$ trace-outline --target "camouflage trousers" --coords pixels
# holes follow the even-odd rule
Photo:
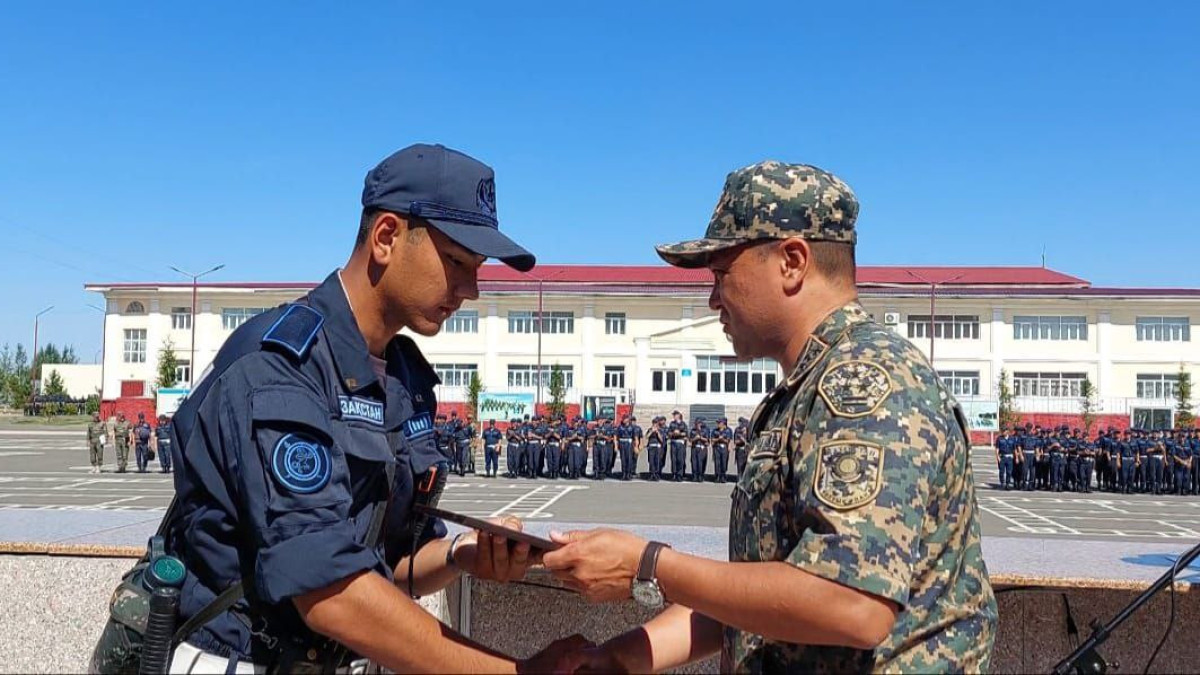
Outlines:
[[[125,472],[128,461],[129,453],[129,447],[128,443],[123,443],[118,441],[116,445],[116,452],[117,470],[121,472]]]
[[[97,442],[90,443],[89,455],[91,467],[101,467],[103,463],[103,454],[104,446]]]

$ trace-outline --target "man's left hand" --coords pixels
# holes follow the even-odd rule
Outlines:
[[[565,545],[561,548],[543,555],[542,564],[568,587],[580,593],[590,602],[596,603],[626,600],[631,596],[631,585],[639,566],[642,554],[648,542],[627,532],[610,529],[600,529],[589,531],[575,531],[564,534],[555,532],[550,535],[552,540]]]
[[[455,552],[455,560],[460,569],[478,578],[503,582],[523,579],[531,564],[535,562],[531,553],[529,544],[516,542],[484,532],[477,531],[472,534],[474,541],[461,543]],[[519,519],[511,517],[491,518],[490,522],[520,531],[523,525]]]

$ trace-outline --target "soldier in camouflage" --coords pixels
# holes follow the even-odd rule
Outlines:
[[[129,447],[131,443],[131,434],[133,427],[126,418],[123,412],[119,412],[117,420],[114,426],[114,437],[117,467],[117,473],[122,473],[126,472],[129,452]]]
[[[106,425],[101,419],[99,413],[94,413],[91,422],[88,427],[87,436],[89,448],[91,469],[88,473],[97,474],[101,473],[101,468],[103,464],[103,454],[107,433]]]
[[[964,415],[923,356],[910,342],[874,322],[857,301],[854,255],[857,202],[847,184],[814,166],[765,162],[731,173],[704,239],[657,248],[666,262],[683,267],[707,267],[715,274],[710,306],[717,312],[739,358],[770,357],[788,366],[788,378],[762,401],[750,422],[748,462],[733,493],[729,540],[731,565],[674,552],[666,545],[610,529],[552,535],[566,546],[544,556],[544,565],[593,602],[633,598],[646,607],[671,606],[647,625],[560,661],[558,667],[643,672],[669,669],[720,651],[722,672],[975,672],[989,669],[998,613],[981,552],[979,523]]]

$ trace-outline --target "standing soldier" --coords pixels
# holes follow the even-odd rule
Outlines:
[[[169,418],[165,415],[159,415],[153,441],[154,445],[154,451],[158,456],[160,464],[160,473],[168,473],[171,471],[171,450],[172,446],[171,435],[172,426]]]
[[[1195,461],[1188,443],[1181,441],[1174,444],[1173,458],[1175,471],[1174,481],[1175,493],[1178,495],[1184,495],[1188,493],[1189,489],[1189,478],[1194,461]]]
[[[145,473],[147,468],[150,457],[150,445],[153,434],[152,428],[145,420],[144,413],[138,412],[138,420],[132,431],[132,434],[135,445],[135,456],[139,473]]]
[[[545,456],[547,471],[547,478],[556,479],[560,476],[561,462],[562,439],[560,430],[559,421],[551,418],[545,428]]]
[[[718,419],[718,425],[712,434],[712,441],[715,477],[717,483],[725,483],[727,479],[727,474],[729,454],[728,448],[732,438],[732,432],[727,425],[727,419],[723,417]]]
[[[88,426],[87,433],[91,468],[89,473],[96,474],[101,473],[101,468],[103,464],[103,453],[107,435],[107,430],[106,425],[101,419],[99,413],[94,413],[91,422]]]
[[[482,438],[484,446],[485,466],[485,476],[494,477],[498,474],[499,454],[499,450],[500,444],[503,438],[503,434],[495,426],[495,419],[489,419],[486,428],[482,433]]]
[[[1051,438],[1049,448],[1050,474],[1050,489],[1057,492],[1061,492],[1063,488],[1065,463],[1064,451],[1058,439]]]
[[[1200,461],[1196,461],[1200,456],[1200,433],[1194,427],[1189,434],[1188,444],[1193,459],[1191,463],[1191,494],[1194,495],[1200,494]]]
[[[1011,490],[1013,481],[1015,465],[1017,461],[1015,449],[1011,439],[1008,434],[1009,429],[1005,428],[995,442],[995,459],[998,467],[1000,488],[1004,490]]]
[[[1123,433],[1123,438],[1114,444],[1114,451],[1119,472],[1119,482],[1120,490],[1125,494],[1133,493],[1135,469],[1138,462],[1138,458],[1135,445],[1130,437],[1130,432],[1127,428]]]
[[[1079,491],[1085,493],[1092,493],[1092,480],[1096,459],[1096,447],[1085,437],[1080,440],[1078,445],[1079,451]]]
[[[593,447],[593,479],[603,480],[607,477],[610,461],[615,431],[608,419],[601,417],[596,429]]]
[[[573,419],[574,423],[567,436],[567,453],[568,477],[573,480],[577,480],[585,471],[587,454],[586,449],[586,441],[587,433],[585,423],[578,416]]]
[[[545,438],[549,431],[544,416],[535,414],[528,438],[527,458],[529,462],[529,470],[531,478],[538,478],[542,476],[545,462]]]
[[[679,411],[672,411],[673,419],[668,428],[668,433],[670,448],[672,476],[675,482],[682,482],[686,471],[686,450],[688,434],[688,428]]]
[[[1162,486],[1165,449],[1157,431],[1152,434],[1151,444],[1146,450],[1148,462],[1146,473],[1146,491],[1157,495],[1161,494]]]
[[[692,449],[692,481],[698,483],[704,482],[707,468],[708,450],[711,435],[706,426],[704,418],[698,418],[695,423],[690,437]]]
[[[646,437],[649,481],[657,482],[661,480],[661,460],[666,443],[665,432],[662,426],[663,417],[655,416],[652,420],[652,425]]]
[[[631,475],[636,477],[638,473],[637,469],[644,441],[644,431],[637,423],[637,418],[632,415],[630,419],[633,430],[633,454],[631,470]]]
[[[1032,491],[1036,489],[1038,468],[1043,459],[1036,440],[1033,436],[1024,434],[1020,427],[1016,427],[1019,437],[1012,437],[1011,443],[1021,455],[1023,488],[1027,491]]]
[[[113,434],[117,459],[117,473],[125,473],[127,465],[131,435],[132,425],[127,421],[123,412],[119,412],[113,428]]]
[[[618,452],[622,466],[621,476],[621,480],[626,481],[630,480],[632,476],[633,450],[633,429],[629,422],[628,417],[623,417],[616,429],[616,433]]]
[[[435,418],[434,432],[435,444],[438,450],[447,461],[452,463],[454,454],[452,450],[452,438],[447,423],[445,414],[439,412]]]
[[[465,422],[460,421],[454,436],[456,448],[456,457],[455,462],[460,476],[464,476],[470,466],[473,452],[473,442],[475,438],[476,430],[473,423],[473,417],[469,415]]]
[[[734,451],[736,470],[739,477],[744,470],[748,460],[748,441],[747,434],[749,427],[749,420],[744,417],[739,417],[737,427],[734,432],[733,436],[734,442]]]
[[[520,420],[517,418],[512,418],[506,431],[506,448],[507,470],[506,477],[511,478],[516,478],[520,473],[520,458],[522,453],[523,441],[520,431]]]

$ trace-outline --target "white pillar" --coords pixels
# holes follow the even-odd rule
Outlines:
[[[484,362],[479,365],[482,371],[481,382],[485,388],[500,390],[507,386],[507,373],[501,371],[498,355],[501,334],[503,330],[498,312],[498,302],[492,301],[486,304],[484,314],[480,323],[480,328],[484,334],[484,341],[485,347]]]
[[[1004,310],[995,307],[992,311],[992,320],[990,324],[991,359],[991,381],[987,387],[981,387],[981,395],[984,391],[991,392],[998,384],[1000,372],[1003,367],[1003,342],[1005,335]]]
[[[595,313],[595,303],[594,298],[588,298],[584,300],[580,322],[581,350],[581,372],[576,375],[576,387],[585,391],[599,387],[604,383],[598,380],[598,376],[595,372],[595,348],[597,324]]]
[[[1098,314],[1096,327],[1097,347],[1097,378],[1096,387],[1098,399],[1110,396],[1111,372],[1112,365],[1111,354],[1112,337],[1111,314],[1107,311],[1102,311]]]
[[[627,385],[632,384],[635,390],[635,400],[646,400],[643,396],[650,396],[652,384],[651,370],[649,366],[649,357],[650,337],[638,337],[634,339],[635,349],[635,359],[634,372]]]

